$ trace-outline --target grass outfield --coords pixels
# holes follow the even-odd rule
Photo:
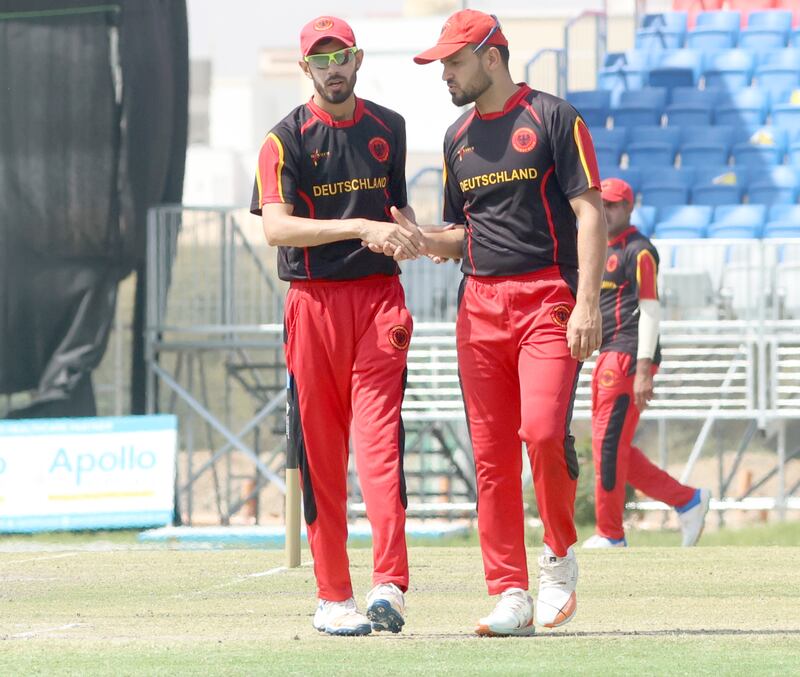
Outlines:
[[[689,674],[797,674],[800,663],[800,547],[707,547],[691,549],[648,547],[580,553],[579,610],[575,620],[560,630],[542,631],[533,638],[479,639],[471,634],[474,621],[492,607],[484,588],[479,550],[473,546],[411,549],[412,585],[408,598],[407,629],[402,635],[341,639],[319,635],[311,626],[315,583],[309,566],[281,571],[282,553],[256,550],[187,551],[170,550],[54,551],[2,552],[0,560],[0,674],[285,675],[368,675]],[[350,560],[359,600],[369,587],[371,554],[368,549],[354,549]],[[531,565],[539,549],[531,549]]]

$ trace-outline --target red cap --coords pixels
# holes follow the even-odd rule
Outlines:
[[[480,44],[498,24],[494,17],[479,11],[466,9],[455,13],[445,22],[436,45],[414,57],[414,61],[418,64],[425,64],[449,57],[468,44]],[[498,27],[485,44],[507,46],[508,41]]]
[[[609,202],[618,202],[624,200],[631,204],[634,204],[634,194],[631,186],[623,180],[618,178],[611,178],[601,181],[601,195],[603,200]]]
[[[303,56],[308,56],[316,45],[323,39],[336,39],[344,43],[346,47],[353,47],[356,43],[354,34],[350,26],[342,19],[331,16],[320,16],[306,24],[302,29],[300,35],[301,51]]]

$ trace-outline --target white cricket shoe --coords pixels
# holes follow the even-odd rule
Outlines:
[[[557,627],[571,621],[577,609],[577,603],[575,590],[578,577],[578,564],[572,547],[569,548],[566,557],[559,557],[545,544],[544,554],[539,557],[539,590],[536,605],[536,619],[539,624],[551,628]]]
[[[711,494],[710,490],[706,489],[697,489],[694,496],[687,504],[676,508],[682,533],[682,546],[689,547],[696,545],[703,531],[706,515],[709,509]]]
[[[352,597],[346,600],[334,602],[320,599],[313,620],[314,627],[321,632],[333,635],[357,636],[370,634],[371,630],[370,622],[367,617],[358,612],[355,601]]]
[[[619,548],[627,547],[627,543],[625,538],[617,539],[613,539],[596,534],[585,540],[581,547],[585,549]]]
[[[533,622],[533,602],[528,592],[519,588],[509,588],[503,592],[493,611],[487,616],[479,620],[476,629],[476,634],[483,636],[525,636],[534,634],[535,630]]]
[[[403,592],[392,582],[375,586],[367,595],[367,617],[371,622],[372,629],[378,631],[389,631],[393,633],[399,633],[405,623],[404,619],[405,607]]]

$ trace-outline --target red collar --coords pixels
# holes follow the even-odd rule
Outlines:
[[[518,89],[505,103],[502,111],[494,112],[483,115],[478,111],[477,107],[475,107],[475,113],[477,118],[484,120],[490,120],[499,118],[508,113],[515,108],[524,97],[532,91],[530,87],[525,83],[518,83]]]
[[[322,122],[330,127],[339,128],[351,127],[359,122],[364,113],[364,102],[356,96],[355,100],[355,107],[352,119],[342,120],[336,120],[326,111],[315,104],[312,97],[306,105],[307,105],[312,114]]]
[[[637,228],[632,225],[626,229],[612,239],[608,241],[608,246],[614,246],[624,239],[626,239],[628,236],[637,231]]]

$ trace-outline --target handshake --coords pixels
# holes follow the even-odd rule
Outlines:
[[[438,248],[432,232],[423,232],[418,225],[397,208],[392,206],[391,213],[396,222],[384,222],[364,220],[359,228],[362,245],[368,247],[372,252],[386,255],[398,261],[417,259],[422,256],[427,256],[438,264],[449,259],[434,252]]]

